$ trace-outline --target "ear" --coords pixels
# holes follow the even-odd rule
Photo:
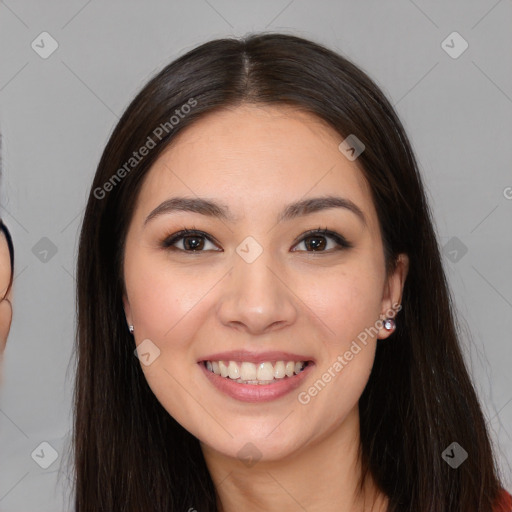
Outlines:
[[[401,303],[404,285],[409,269],[409,259],[406,253],[400,253],[397,258],[395,268],[392,273],[388,276],[384,289],[382,300],[381,318],[383,319],[396,316],[396,315],[401,308]],[[382,327],[380,328],[378,338],[380,339],[384,339],[391,335],[394,331],[389,331]]]

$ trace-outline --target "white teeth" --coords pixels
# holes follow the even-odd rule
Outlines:
[[[234,380],[240,378],[240,369],[238,365],[234,361],[230,361],[228,365],[228,377]]]
[[[228,375],[228,368],[224,363],[223,361],[219,361],[219,363],[220,375],[223,377],[227,377]]]
[[[260,363],[258,366],[257,375],[257,379],[261,381],[268,381],[273,380],[274,376],[274,372],[272,364],[269,362],[263,362],[265,363]]]
[[[286,374],[285,373],[285,363],[282,361],[277,361],[274,367],[274,378],[279,379],[284,378]]]
[[[300,373],[304,368],[306,363],[301,361],[276,361],[274,365],[270,362],[264,362],[257,364],[250,362],[246,362],[238,363],[234,361],[206,361],[206,368],[210,371],[222,377],[229,378],[239,383],[254,384],[266,384],[274,382],[278,379],[282,379],[286,377],[292,377],[296,374]]]
[[[257,378],[257,369],[255,364],[250,362],[244,362],[241,364],[240,373],[240,378],[245,381],[254,380],[258,379]]]

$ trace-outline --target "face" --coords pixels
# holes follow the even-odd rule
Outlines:
[[[11,268],[9,247],[4,233],[0,230],[0,355],[2,354],[5,348],[12,318],[12,311],[10,299],[12,293],[10,289],[6,294],[10,280],[11,274]]]
[[[386,277],[384,255],[378,220],[367,183],[356,161],[349,161],[337,148],[343,138],[316,117],[284,107],[243,106],[207,115],[183,131],[153,165],[142,185],[126,239],[124,269],[126,292],[124,303],[127,322],[134,325],[134,334],[146,380],[163,407],[207,448],[232,458],[249,442],[256,446],[262,459],[278,460],[321,440],[341,428],[345,419],[354,411],[371,372],[377,340],[390,334],[378,324],[400,300],[408,262],[403,256],[393,274]],[[214,202],[191,212],[192,202],[178,204],[178,210],[168,201],[179,197]],[[293,204],[325,197],[339,198],[328,203],[315,200],[294,208]],[[178,234],[186,228],[192,233]]]

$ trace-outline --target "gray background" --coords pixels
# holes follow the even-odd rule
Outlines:
[[[508,489],[512,489],[512,402],[511,341],[512,321],[512,65],[512,0],[499,0],[435,2],[403,0],[382,2],[277,0],[272,1],[196,0],[188,2],[138,1],[7,1],[0,2],[0,126],[4,139],[4,173],[1,185],[1,216],[12,231],[16,252],[13,325],[6,351],[0,409],[0,511],[45,511],[70,510],[65,501],[70,498],[66,452],[71,425],[72,357],[74,330],[74,274],[78,232],[91,180],[107,138],[125,107],[150,76],[178,56],[208,39],[257,31],[281,31],[311,38],[342,53],[363,68],[381,86],[395,106],[411,138],[428,189],[447,272],[461,320],[471,337],[464,337],[464,349],[500,459]],[[45,60],[30,47],[44,30],[50,33],[60,46]],[[47,469],[42,469],[30,455],[44,441],[58,452],[58,459]],[[454,30],[460,33],[470,46],[457,59],[449,55],[441,44]],[[462,47],[458,40],[445,42],[457,53]]]

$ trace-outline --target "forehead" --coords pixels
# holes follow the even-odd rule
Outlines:
[[[146,211],[173,196],[220,198],[229,205],[234,215],[243,218],[248,211],[258,211],[263,214],[262,205],[268,211],[278,211],[280,206],[309,196],[340,195],[356,203],[370,219],[375,214],[368,185],[357,163],[350,161],[339,151],[338,147],[343,138],[325,122],[314,115],[283,106],[244,105],[210,113],[183,130],[155,162],[145,178],[138,200],[139,209]]]

